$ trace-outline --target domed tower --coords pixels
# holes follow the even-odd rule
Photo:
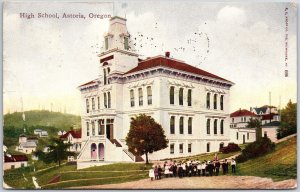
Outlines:
[[[105,85],[109,83],[107,78],[109,74],[117,73],[122,74],[137,66],[138,64],[138,54],[134,53],[133,44],[130,39],[130,35],[128,32],[126,25],[126,19],[117,16],[113,16],[110,20],[108,33],[104,36],[104,40],[102,52],[98,55],[100,58],[100,74],[101,78],[100,81]]]

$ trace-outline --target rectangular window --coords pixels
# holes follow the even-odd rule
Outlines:
[[[124,37],[124,49],[127,50],[129,49],[128,37]]]
[[[23,163],[21,163],[21,167],[24,167],[26,165]]]
[[[170,123],[170,134],[175,134],[175,116],[171,116]]]
[[[152,90],[150,86],[148,86],[147,89],[147,95],[148,105],[152,105]]]
[[[108,94],[108,106],[106,107],[111,108],[111,96],[110,92],[106,93]]]
[[[172,87],[174,86],[170,87],[170,96],[169,94],[170,98],[170,104],[174,104],[174,87]]]
[[[180,134],[184,134],[184,118],[182,117],[180,117]]]
[[[191,153],[192,151],[192,144],[188,144],[188,153]]]
[[[104,105],[106,109],[107,107],[107,95],[108,94],[104,93]]]
[[[90,123],[86,122],[87,132],[87,136],[89,136],[89,124]]]
[[[86,99],[86,112],[89,113],[89,101],[90,100]]]
[[[92,135],[95,136],[95,124],[93,120],[92,123]]]
[[[224,100],[224,95],[221,95],[220,100],[220,109],[223,110],[224,108],[223,102]]]
[[[249,140],[249,131],[247,134],[247,140]]]
[[[143,95],[142,88],[140,88],[138,89],[139,99],[139,106],[142,106],[143,104]]]
[[[207,93],[206,102],[207,109],[210,109],[210,93]]]
[[[104,135],[104,119],[100,119],[98,122],[98,134],[100,135]]]
[[[105,50],[109,49],[108,48],[108,37],[105,37]]]
[[[93,97],[92,100],[92,110],[95,110],[95,101]]]
[[[236,136],[237,141],[239,139],[239,135],[237,131]]]
[[[217,109],[217,94],[214,94],[214,109]]]
[[[97,97],[98,107],[99,110],[100,108],[100,97]]]
[[[188,106],[192,106],[192,91],[190,88],[188,91]]]
[[[192,117],[189,117],[188,122],[188,134],[192,134]]]
[[[170,144],[170,154],[174,154],[174,144]]]
[[[179,153],[183,153],[183,144],[179,144]]]
[[[15,169],[15,165],[11,165],[11,169]]]
[[[267,131],[264,131],[264,137],[267,137]]]
[[[179,105],[183,105],[183,88],[180,88],[179,91]]]
[[[135,103],[134,98],[134,90],[130,90],[130,103],[131,107],[134,107]]]

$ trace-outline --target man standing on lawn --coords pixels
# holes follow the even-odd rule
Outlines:
[[[236,173],[236,161],[233,159],[232,158],[231,165],[232,169],[232,173]]]

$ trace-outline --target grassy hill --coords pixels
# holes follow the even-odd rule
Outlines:
[[[33,134],[34,129],[39,128],[48,131],[49,136],[55,136],[59,130],[69,130],[74,124],[78,128],[80,128],[80,124],[81,118],[79,116],[57,112],[52,112],[45,110],[34,110],[32,111],[25,111],[25,121],[23,121],[22,114],[21,112],[17,112],[10,114],[4,114],[4,125],[3,129],[4,133],[4,144],[8,146],[16,145],[18,137],[23,132],[23,128],[26,127],[26,134]]]
[[[237,175],[247,175],[252,176],[269,177],[276,181],[281,180],[292,179],[296,179],[297,175],[297,140],[296,136],[277,144],[276,145],[275,151],[264,156],[252,159],[245,162],[237,165]]]

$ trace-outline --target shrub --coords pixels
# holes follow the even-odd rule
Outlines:
[[[274,150],[275,149],[275,145],[269,138],[265,137],[264,137],[260,139],[259,140],[252,143],[248,144],[244,150],[242,150],[242,154],[237,157],[236,160],[238,162],[243,162],[248,160],[249,159],[261,156],[270,152]]]
[[[237,144],[233,143],[229,143],[228,146],[221,148],[220,151],[221,152],[226,154],[232,152],[240,151],[241,149]]]

